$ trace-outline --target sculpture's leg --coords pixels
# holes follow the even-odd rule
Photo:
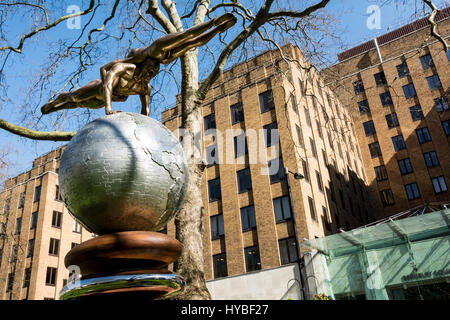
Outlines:
[[[172,50],[169,55],[167,59],[162,59],[160,63],[167,64],[173,61],[177,58],[182,55],[190,49],[204,45],[210,41],[217,33],[222,32],[228,29],[232,25],[236,22],[235,21],[227,21],[216,27],[206,32],[201,35],[184,42],[180,45]]]
[[[151,88],[150,84],[148,84],[147,91],[145,94],[141,94],[139,95],[141,103],[141,114],[146,115],[144,116],[149,116],[150,112],[150,98]]]
[[[118,63],[112,67],[106,76],[105,80],[103,84],[103,93],[105,101],[105,113],[108,115],[114,113],[111,106],[113,91],[114,88],[117,84],[120,78],[120,76],[127,72],[132,71],[133,73],[136,67],[134,64],[126,63]]]

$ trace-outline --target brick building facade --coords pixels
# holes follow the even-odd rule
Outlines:
[[[445,52],[441,43],[430,35],[430,25],[425,17],[349,50],[338,55],[339,63],[321,72],[329,85],[349,111],[355,124],[355,130],[360,146],[369,184],[383,205],[383,216],[387,216],[428,203],[444,203],[450,201],[448,189],[450,182],[450,128],[449,95],[450,77],[449,73],[450,59],[450,51]],[[438,22],[438,33],[449,41],[450,31],[450,8],[446,8],[435,17]]]
[[[202,107],[204,122],[202,136],[204,157],[208,164],[203,177],[203,202],[205,206],[203,242],[205,275],[207,280],[277,267],[284,264],[296,261],[293,214],[295,218],[298,237],[308,239],[336,232],[339,228],[350,229],[373,220],[376,212],[375,203],[370,207],[370,195],[366,187],[364,170],[350,115],[313,69],[307,71],[294,62],[287,63],[277,51],[268,51],[252,59],[226,70],[209,91]],[[292,172],[304,175],[305,179],[297,180],[289,173],[293,206],[291,207],[286,177],[282,174],[269,176],[260,172],[269,162],[281,157],[281,164]],[[174,108],[162,112],[162,121],[173,132],[181,126],[180,103]],[[286,55],[296,59],[305,67],[308,63],[297,48],[287,45],[284,49]],[[276,144],[261,132],[263,130],[279,129],[280,153],[276,153]],[[168,234],[175,235],[174,222],[168,224]],[[239,141],[243,141],[246,136],[246,145],[239,149]],[[210,130],[217,130],[218,134],[210,134]]]

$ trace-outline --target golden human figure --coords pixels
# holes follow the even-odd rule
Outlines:
[[[147,47],[132,49],[126,58],[115,60],[105,65],[100,68],[101,80],[94,80],[83,86],[72,91],[59,94],[56,98],[45,104],[41,109],[44,115],[61,109],[84,108],[96,109],[105,106],[105,114],[114,113],[111,105],[112,101],[126,101],[129,95],[139,95],[141,102],[141,113],[148,116],[150,112],[149,106],[151,86],[149,81],[159,72],[160,64],[168,64],[176,59],[192,48],[207,44],[218,32],[223,32],[235,24],[237,20],[233,14],[228,13],[193,27],[183,32],[168,34],[158,39]]]

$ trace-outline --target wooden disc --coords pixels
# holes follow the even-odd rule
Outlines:
[[[161,233],[146,231],[128,231],[104,235],[89,240],[78,245],[68,252],[65,258],[65,267],[73,265],[79,266],[82,278],[94,275],[103,274],[111,274],[135,270],[156,269],[160,269],[177,260],[181,254],[182,246],[180,242],[171,237]]]

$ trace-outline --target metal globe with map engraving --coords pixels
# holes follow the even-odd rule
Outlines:
[[[182,147],[177,138],[161,123],[149,117],[134,113],[120,112],[97,119],[83,127],[72,139],[66,148],[61,159],[59,173],[59,183],[62,197],[70,213],[88,230],[99,235],[124,231],[156,231],[164,227],[179,209],[184,199],[187,187],[188,173],[186,161]]]

